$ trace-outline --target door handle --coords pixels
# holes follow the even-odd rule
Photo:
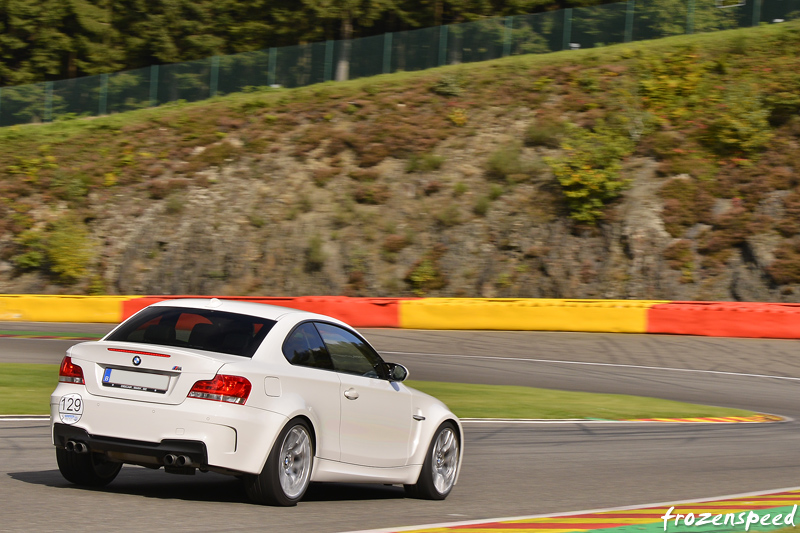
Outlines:
[[[350,400],[356,400],[359,396],[358,392],[355,389],[352,388],[345,390],[344,395],[345,397]]]

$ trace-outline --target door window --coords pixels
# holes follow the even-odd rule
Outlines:
[[[387,379],[387,373],[384,362],[376,352],[360,338],[352,333],[340,327],[325,323],[316,323],[316,327],[326,346],[335,370],[341,372],[375,378]]]

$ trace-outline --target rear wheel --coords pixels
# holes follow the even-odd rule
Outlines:
[[[304,495],[310,483],[310,477],[313,464],[313,444],[308,424],[304,420],[298,419],[290,422],[280,433],[260,474],[244,476],[245,488],[250,499],[257,503],[282,506],[294,506]]]
[[[455,483],[458,470],[459,452],[458,431],[452,422],[444,422],[436,431],[430,445],[418,480],[415,485],[405,485],[406,493],[410,496],[424,499],[437,500],[444,500],[452,489]]]
[[[102,454],[90,453],[80,454],[56,447],[56,456],[59,469],[63,477],[74,484],[95,487],[103,487],[115,479],[122,467],[122,463],[109,460]]]

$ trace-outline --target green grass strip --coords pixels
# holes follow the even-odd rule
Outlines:
[[[516,386],[481,385],[418,381],[409,380],[409,386],[436,397],[448,405],[458,417],[468,418],[591,419],[620,420],[663,417],[674,418],[739,416],[753,416],[754,412],[735,409],[706,406],[653,398],[625,395],[572,392]]]
[[[471,418],[524,418],[547,419],[581,418],[590,419],[624,419],[662,417],[751,416],[754,412],[705,406],[635,396],[568,392],[526,387],[463,384],[420,381],[408,381],[410,386],[441,399],[460,417]],[[0,363],[0,415],[31,414],[49,414],[49,397],[57,385],[58,365],[46,365],[11,363]]]
[[[0,368],[0,415],[33,414],[49,414],[49,397],[57,385],[59,365],[49,365],[10,363],[1,363]]]

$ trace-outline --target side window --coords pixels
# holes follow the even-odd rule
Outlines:
[[[334,368],[331,359],[319,334],[312,323],[306,323],[297,327],[287,338],[283,345],[283,353],[286,358],[291,364],[331,370]]]
[[[350,332],[340,327],[324,323],[316,323],[317,328],[327,348],[336,371],[369,377],[386,379],[386,371],[384,363],[378,354],[373,350],[362,340]]]

